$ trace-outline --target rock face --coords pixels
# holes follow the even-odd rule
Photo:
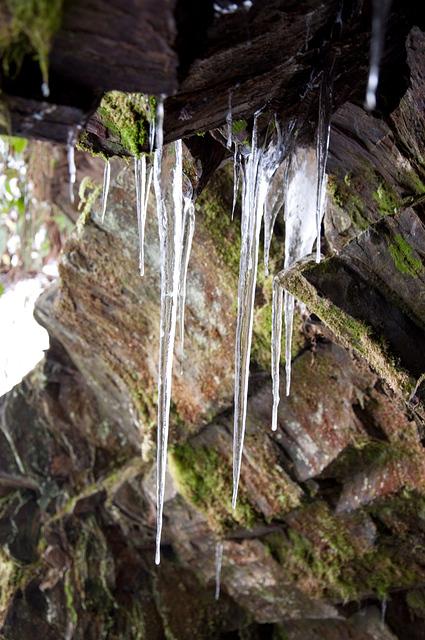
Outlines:
[[[49,331],[51,343],[44,361],[0,401],[0,637],[6,639],[122,639],[265,638],[297,640],[416,640],[425,636],[425,478],[423,385],[425,333],[424,118],[424,34],[416,25],[407,33],[406,21],[399,28],[403,54],[395,46],[392,55],[403,59],[409,82],[400,95],[384,91],[382,113],[367,114],[357,101],[342,100],[352,89],[337,89],[340,103],[332,119],[327,207],[324,226],[325,259],[319,266],[306,263],[286,274],[285,286],[302,302],[295,321],[292,393],[280,404],[277,431],[272,433],[270,368],[271,282],[260,269],[257,290],[247,426],[238,508],[231,509],[233,397],[233,357],[240,241],[239,215],[230,218],[233,190],[231,165],[225,164],[210,177],[226,153],[210,135],[187,140],[187,160],[201,159],[196,229],[188,276],[185,354],[176,348],[161,567],[154,566],[156,397],[159,312],[159,253],[153,198],[148,210],[145,277],[139,277],[133,166],[124,159],[113,158],[111,190],[104,222],[100,213],[101,160],[76,154],[81,173],[91,176],[91,197],[62,253],[59,280],[37,301],[36,318]],[[232,31],[235,41],[220,58],[220,29],[242,20],[238,12],[209,33],[217,47],[181,72],[180,91],[192,91],[206,111],[214,64],[221,58],[224,75],[230,52],[246,37]],[[292,26],[295,40],[306,13],[312,16],[312,31],[322,35],[333,3],[301,2]],[[256,5],[246,65],[264,50],[270,14]],[[55,147],[56,167],[49,198],[72,216],[63,185],[65,151]],[[288,62],[295,97],[298,79],[314,51]],[[221,599],[215,601],[215,548],[222,541]],[[272,250],[272,273],[282,264],[282,226],[278,227]],[[282,62],[275,53],[264,64],[264,82],[272,82]],[[58,37],[64,43],[83,8],[77,2]],[[174,58],[169,50],[167,83],[177,82]],[[223,123],[224,107],[217,96],[215,126]],[[277,34],[284,26],[280,4],[275,3]],[[239,109],[250,86],[248,79],[241,87]],[[155,44],[168,52],[168,39]],[[287,3],[287,11],[296,15],[295,3]],[[179,105],[179,94],[169,104]]]

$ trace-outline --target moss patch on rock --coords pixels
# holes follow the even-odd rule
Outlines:
[[[400,273],[413,277],[419,276],[423,271],[423,265],[420,259],[415,257],[413,248],[410,245],[400,234],[396,234],[392,242],[389,244],[388,248],[395,266]]]
[[[353,349],[367,361],[370,365],[389,385],[393,390],[407,394],[411,392],[414,382],[402,371],[398,370],[391,358],[379,343],[371,337],[371,329],[361,322],[357,320],[332,303],[329,299],[321,297],[316,290],[302,274],[302,270],[307,268],[309,264],[305,263],[286,272],[282,277],[282,285],[298,299],[304,302],[312,313],[316,314],[331,330],[342,345],[348,349]]]
[[[101,122],[108,131],[109,136],[119,144],[127,154],[138,157],[148,145],[150,124],[154,122],[156,102],[155,98],[139,93],[126,93],[118,91],[111,91],[104,95],[98,109],[97,114]]]
[[[237,525],[250,528],[256,520],[257,514],[244,496],[243,487],[240,492],[237,507],[233,511],[231,502],[232,494],[232,477],[230,465],[221,459],[215,450],[205,447],[195,447],[188,443],[173,446],[170,450],[169,459],[169,468],[178,489],[182,496],[204,514],[213,530],[220,532],[233,528]]]
[[[48,84],[48,58],[53,38],[61,24],[63,7],[63,0],[6,0],[6,5],[10,15],[10,19],[0,27],[0,46],[3,68],[6,75],[11,75],[18,72],[26,55],[33,54],[40,65],[43,82]]]

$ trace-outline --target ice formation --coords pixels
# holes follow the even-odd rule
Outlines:
[[[105,162],[104,171],[103,183],[102,198],[102,222],[103,224],[106,212],[107,202],[109,192],[110,182],[110,162],[108,158]]]
[[[268,144],[263,146],[258,146],[258,123],[259,111],[254,117],[250,152],[242,158],[242,208],[241,231],[241,250],[239,270],[237,322],[235,354],[234,426],[233,441],[233,487],[232,506],[236,507],[238,488],[240,476],[246,417],[250,358],[252,335],[255,291],[258,261],[260,231],[267,195],[273,178],[282,161],[284,149],[280,128],[275,129]]]
[[[321,223],[323,216],[325,203],[326,185],[326,169],[329,147],[332,98],[332,87],[331,74],[324,71],[322,75],[320,86],[318,123],[316,139],[317,171],[316,217],[316,230],[317,234],[316,253],[316,262],[319,263],[321,256]]]
[[[69,191],[70,199],[71,203],[74,203],[74,187],[76,180],[76,176],[75,153],[75,133],[72,129],[68,134],[67,149],[68,170],[69,180]]]
[[[310,148],[298,147],[291,156],[285,199],[285,249],[284,270],[291,267],[304,257],[311,254],[317,235],[316,210],[316,202],[318,175],[317,169],[318,165],[315,151]],[[291,357],[294,304],[294,297],[289,293],[283,290],[278,274],[273,281],[272,358],[273,401],[272,430],[277,428],[277,415],[279,400],[279,363],[280,357],[282,324],[281,315],[283,306],[285,326],[286,394],[289,395],[291,379]],[[323,198],[326,192],[325,188]]]
[[[365,106],[369,110],[375,109],[376,105],[376,94],[379,81],[379,71],[383,48],[383,44],[385,32],[385,25],[391,4],[391,0],[373,0],[373,10],[372,29],[370,49],[370,62],[367,86]]]
[[[156,147],[154,158],[153,178],[156,201],[160,246],[161,284],[160,317],[160,338],[158,382],[158,422],[157,445],[157,525],[155,563],[160,564],[160,551],[165,485],[173,362],[177,320],[179,314],[181,337],[183,334],[184,306],[187,270],[194,227],[194,209],[192,188],[189,181],[185,179],[185,189],[183,193],[183,153],[181,140],[163,147],[163,124],[164,112],[162,99],[157,103],[156,134]]]
[[[218,600],[220,596],[221,582],[221,575],[223,552],[223,542],[217,542],[215,549],[215,599]]]

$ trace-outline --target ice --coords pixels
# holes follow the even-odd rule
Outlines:
[[[181,358],[183,361],[184,353],[184,323],[185,311],[186,289],[187,275],[191,249],[195,226],[195,207],[193,197],[193,189],[189,179],[184,174],[183,179],[183,241],[181,263],[180,288],[179,298],[178,321],[179,325],[180,341]]]
[[[160,564],[160,552],[166,471],[173,360],[177,314],[180,292],[180,280],[182,267],[183,222],[182,173],[182,144],[181,140],[162,148],[162,125],[160,112],[157,122],[157,146],[154,159],[154,186],[156,198],[160,247],[161,280],[159,369],[158,376],[158,422],[157,445],[157,526],[155,563]]]
[[[107,202],[109,192],[110,182],[110,162],[108,158],[105,162],[104,171],[103,183],[102,198],[102,222],[103,224],[106,212]]]
[[[217,542],[215,549],[215,600],[219,600],[220,595],[221,583],[221,575],[223,552],[223,542]]]
[[[232,92],[231,88],[228,93],[228,109],[226,117],[227,136],[227,140],[226,145],[228,149],[231,149],[232,145]]]
[[[383,48],[383,43],[384,39],[386,22],[391,4],[391,0],[373,0],[373,10],[372,29],[370,49],[370,62],[365,105],[368,110],[374,110],[376,107],[376,94],[379,81],[379,71]]]
[[[287,187],[285,197],[285,249],[284,270],[288,269],[306,256],[311,254],[317,235],[316,202],[318,175],[318,165],[315,151],[310,148],[298,147],[291,156],[288,172]],[[278,275],[273,282],[272,354],[273,407],[272,420],[272,429],[277,430],[277,416],[279,401],[279,386],[280,382],[279,367],[281,344],[282,323],[280,318],[283,303],[285,323],[286,395],[290,394],[291,376],[291,357],[294,309],[295,305],[294,297],[288,292],[284,292]]]
[[[74,203],[74,187],[76,180],[76,176],[75,153],[74,154],[75,146],[75,132],[71,129],[68,134],[67,151],[68,168],[69,182],[69,191],[70,199],[71,203]]]
[[[320,85],[319,106],[318,123],[316,140],[317,170],[318,175],[317,180],[316,211],[317,240],[316,249],[316,262],[319,263],[321,258],[321,223],[324,211],[326,188],[326,169],[329,147],[332,99],[332,82],[330,78],[330,74],[323,72]]]
[[[282,138],[279,130],[275,130],[268,145],[259,146],[257,130],[259,111],[254,117],[251,147],[250,153],[242,158],[242,195],[241,248],[238,290],[238,304],[235,355],[234,426],[233,441],[233,487],[232,506],[236,507],[242,457],[246,418],[249,370],[252,335],[255,291],[258,262],[260,228],[270,184],[282,160],[283,152]]]

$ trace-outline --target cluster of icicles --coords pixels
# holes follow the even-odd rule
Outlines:
[[[232,218],[240,187],[241,193],[241,246],[235,355],[233,462],[233,487],[232,506],[236,508],[245,431],[255,292],[259,253],[260,230],[263,223],[265,272],[268,276],[271,238],[278,213],[283,207],[285,226],[284,269],[273,278],[271,362],[273,390],[272,431],[277,429],[280,384],[279,375],[283,321],[285,326],[286,395],[290,393],[291,375],[291,346],[295,299],[281,284],[285,271],[311,254],[316,243],[316,262],[320,261],[320,229],[325,206],[326,182],[326,166],[329,143],[332,84],[324,71],[321,78],[316,150],[296,145],[296,121],[289,121],[284,127],[275,119],[269,126],[263,144],[259,144],[258,121],[261,111],[254,114],[250,148],[241,145],[232,136],[232,93],[229,91],[229,106],[226,122],[227,148],[234,148],[234,190]],[[166,471],[173,360],[177,327],[179,331],[180,346],[183,353],[186,280],[195,222],[195,211],[192,185],[183,172],[182,140],[163,146],[164,107],[162,98],[158,100],[156,116],[150,130],[150,152],[155,148],[152,166],[144,155],[134,161],[137,218],[139,235],[139,274],[144,275],[144,231],[150,188],[153,183],[155,193],[160,245],[161,283],[159,371],[158,378],[157,486],[157,525],[155,563],[159,565]],[[376,92],[385,21],[391,0],[375,1],[371,48],[371,60],[365,107],[372,109],[376,104]],[[71,201],[76,177],[74,146],[76,134],[74,130],[68,141],[68,157]],[[102,222],[106,213],[110,176],[110,163],[105,163],[102,209]],[[223,545],[218,541],[216,548],[216,599],[219,595]]]

